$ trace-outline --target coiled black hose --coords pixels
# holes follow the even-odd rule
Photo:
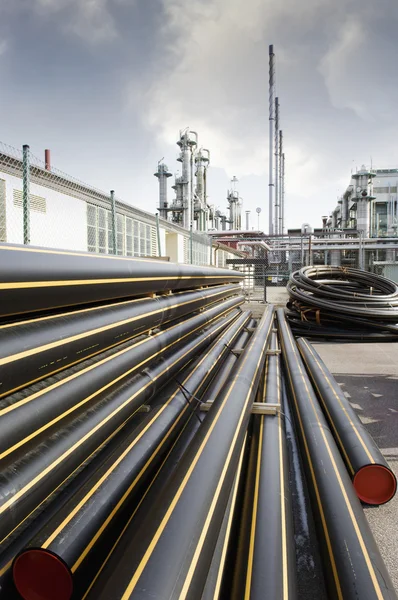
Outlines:
[[[309,266],[291,274],[287,287],[289,296],[287,317],[295,334],[303,335],[306,330],[308,337],[327,337],[354,340],[385,341],[398,340],[398,287],[396,283],[381,276],[354,268],[321,266],[317,267]]]

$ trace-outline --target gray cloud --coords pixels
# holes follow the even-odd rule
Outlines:
[[[44,0],[15,0],[12,9],[0,4],[0,36],[7,50],[0,59],[0,68],[9,82],[0,104],[10,115],[9,105],[15,108],[4,128],[5,141],[18,145],[28,138],[41,149],[50,141],[62,168],[98,186],[115,187],[126,200],[154,210],[157,202],[156,180],[151,175],[158,159],[164,155],[174,171],[178,130],[188,125],[199,132],[201,143],[211,149],[213,169],[209,172],[211,200],[223,207],[229,178],[237,174],[246,209],[262,206],[261,223],[266,226],[268,143],[268,43],[274,43],[277,56],[277,86],[281,104],[281,122],[285,136],[288,213],[290,226],[306,221],[316,224],[322,214],[333,208],[337,196],[348,182],[351,168],[364,162],[390,166],[398,161],[393,123],[398,92],[397,53],[398,7],[395,0],[338,0],[312,0],[275,2],[268,0]]]

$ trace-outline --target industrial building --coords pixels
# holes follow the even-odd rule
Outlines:
[[[363,165],[360,170],[352,174],[350,183],[342,196],[339,200],[338,204],[326,221],[327,227],[334,229],[355,229],[362,232],[365,237],[374,237],[393,236],[397,235],[398,220],[397,205],[398,169],[368,169]]]
[[[113,252],[112,205],[111,196],[58,171],[51,166],[49,150],[45,153],[45,161],[31,160],[29,171],[29,244],[37,246],[108,254]],[[206,265],[225,266],[226,260],[242,253],[217,245],[213,249],[211,239],[200,229],[191,231],[183,226],[187,224],[187,219],[168,219],[168,213],[163,204],[159,218],[155,215],[116,199],[116,254],[127,256],[166,257],[173,262]],[[3,147],[0,152],[0,242],[24,243],[23,204],[23,157],[19,151]],[[205,159],[198,159],[204,153],[197,152],[197,172],[205,172]],[[196,203],[198,207],[199,221],[203,222],[204,208]],[[205,190],[205,174],[202,179]],[[162,176],[158,179],[162,187]]]
[[[329,248],[330,252],[329,257],[325,254],[324,264],[329,264],[336,266],[343,264],[359,267],[376,272],[398,281],[397,244],[398,240],[397,236],[398,220],[397,205],[398,169],[370,169],[363,165],[359,170],[351,174],[350,182],[335,208],[329,216],[322,217],[322,228],[313,230],[314,240],[325,238],[329,239],[329,244],[339,245],[340,250]],[[351,245],[352,249],[348,248],[347,244]],[[357,246],[356,252],[353,245]],[[325,239],[321,241],[325,245]]]

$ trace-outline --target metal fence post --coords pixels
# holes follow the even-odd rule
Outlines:
[[[116,209],[115,194],[114,190],[110,190],[111,204],[111,216],[112,224],[113,246],[113,254],[116,255],[117,253],[117,238],[116,217]]]
[[[158,249],[158,254],[160,258],[162,256],[161,247],[160,231],[159,220],[159,215],[160,214],[156,213],[156,225],[157,231]]]
[[[23,145],[23,243],[26,245],[30,244],[30,154],[29,145]]]

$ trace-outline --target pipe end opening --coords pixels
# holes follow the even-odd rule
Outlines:
[[[359,498],[363,502],[370,505],[380,505],[385,503],[392,499],[396,492],[397,486],[397,482],[393,473],[387,468],[381,465],[374,464],[363,467],[356,473],[353,481],[354,487]]]
[[[24,600],[70,600],[73,590],[73,580],[72,575],[65,563],[55,555],[43,549],[29,549],[18,555],[14,561],[13,568],[13,577],[16,588]]]

